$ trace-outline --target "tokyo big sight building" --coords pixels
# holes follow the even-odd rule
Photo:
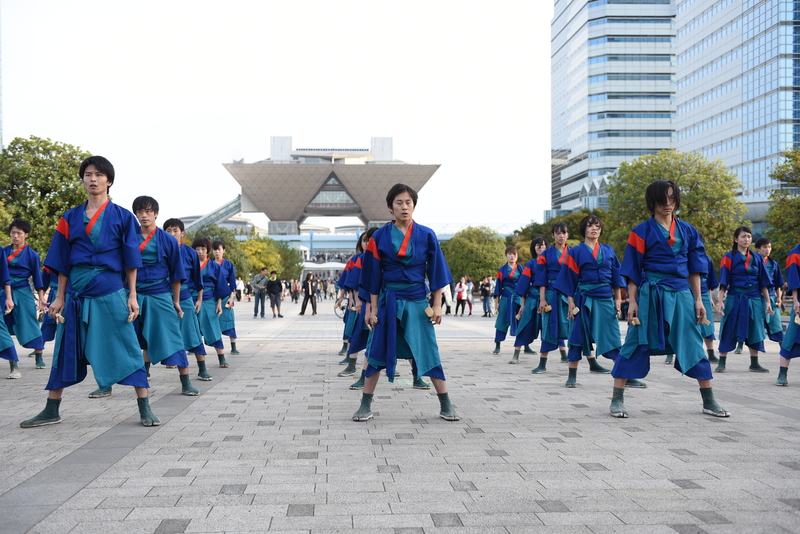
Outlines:
[[[603,176],[613,173],[621,162],[666,148],[696,151],[712,159],[720,158],[742,181],[741,198],[749,208],[748,219],[762,221],[770,191],[778,185],[767,178],[771,167],[780,159],[778,154],[800,140],[800,2],[769,0],[556,0],[551,30],[552,110],[552,207],[545,219],[583,207],[606,207]],[[756,223],[754,231],[764,230],[764,222]]]

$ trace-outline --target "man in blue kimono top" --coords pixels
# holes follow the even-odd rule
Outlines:
[[[765,327],[767,335],[771,341],[782,343],[784,336],[783,328],[780,313],[780,308],[782,301],[782,288],[784,284],[784,279],[780,267],[776,261],[770,258],[772,247],[771,241],[767,238],[763,237],[756,240],[755,245],[756,251],[762,256],[764,267],[768,276],[772,282],[768,289],[769,298],[774,314],[765,316]]]
[[[441,291],[453,280],[433,230],[414,223],[412,217],[418,197],[415,190],[405,184],[396,184],[389,191],[386,201],[394,220],[377,230],[370,240],[363,258],[360,288],[369,293],[371,307],[365,312],[365,321],[374,331],[367,350],[368,364],[361,406],[353,416],[353,421],[366,421],[372,418],[371,404],[381,369],[385,369],[390,382],[394,381],[397,358],[411,359],[413,377],[430,376],[440,402],[440,417],[449,421],[458,421],[460,417],[450,402],[433,326],[442,322]],[[428,308],[426,277],[434,296],[433,309]]]
[[[12,339],[7,327],[5,321],[0,321],[0,358],[8,360],[10,365],[10,370],[9,379],[21,378],[21,374],[18,366],[18,357],[13,339]],[[0,248],[0,283],[3,284],[3,300],[2,307],[6,316],[12,313],[14,305],[7,260],[4,249]]]
[[[237,337],[235,326],[235,317],[233,309],[234,301],[230,296],[234,294],[236,285],[236,271],[233,263],[224,258],[225,248],[224,243],[216,240],[213,244],[213,252],[215,261],[220,267],[221,275],[229,289],[229,294],[223,298],[222,307],[223,312],[219,319],[222,334],[229,337],[231,345],[231,349],[230,354],[235,355],[240,354],[236,347]]]
[[[49,392],[46,408],[34,418],[21,422],[23,428],[60,423],[59,407],[64,388],[80,383],[87,376],[87,365],[91,364],[96,381],[102,389],[116,383],[133,386],[136,390],[141,423],[145,426],[158,426],[160,422],[150,409],[148,398],[148,383],[142,355],[132,322],[139,312],[136,290],[136,272],[142,265],[136,230],[136,220],[130,212],[112,203],[107,196],[114,179],[114,168],[108,160],[100,156],[92,156],[83,161],[79,171],[88,197],[87,202],[66,212],[60,219],[44,266],[59,273],[57,295],[48,311],[59,320],[50,378],[46,388]],[[124,290],[123,279],[127,281],[130,292]]]
[[[517,335],[517,322],[516,315],[521,305],[521,299],[514,291],[524,269],[517,263],[518,253],[516,246],[508,246],[506,250],[507,263],[500,267],[497,272],[495,281],[494,296],[496,303],[497,316],[495,324],[495,347],[492,354],[500,354],[500,343],[505,340],[510,328],[512,337]]]
[[[789,364],[792,359],[800,356],[800,244],[791,250],[787,257],[786,264],[786,278],[788,295],[793,296],[793,305],[791,315],[780,351],[780,361],[778,378],[776,382],[777,386],[788,386],[787,376]]]
[[[623,397],[625,380],[643,378],[649,373],[651,354],[675,353],[675,369],[683,374],[698,380],[703,401],[703,413],[727,418],[730,414],[718,405],[713,396],[711,367],[703,349],[703,343],[698,325],[704,322],[706,315],[700,288],[700,278],[707,274],[708,263],[699,234],[694,227],[675,218],[674,213],[680,206],[680,190],[673,181],[657,180],[646,189],[646,204],[653,217],[638,225],[630,235],[620,273],[627,281],[630,302],[628,316],[629,326],[625,341],[612,371],[614,386],[610,411],[613,417],[623,418],[628,416]]]
[[[222,339],[222,332],[219,320],[223,312],[223,298],[230,295],[230,290],[226,280],[222,277],[220,265],[210,259],[208,255],[211,245],[209,238],[196,238],[191,246],[198,254],[202,284],[202,290],[192,294],[193,298],[201,303],[198,317],[200,328],[205,344],[214,347],[218,357],[220,367],[227,368],[228,364],[224,356],[224,345]]]
[[[25,243],[31,229],[30,222],[20,219],[16,219],[8,226],[12,244],[4,248],[6,255],[14,308],[12,313],[3,316],[10,333],[16,336],[19,343],[25,348],[33,349],[36,360],[35,367],[40,370],[46,367],[42,356],[44,345],[37,316],[39,311],[45,311],[44,285],[40,275],[40,256]],[[21,376],[17,367],[15,373],[16,362],[11,362],[12,371],[9,378],[17,378]],[[39,304],[37,305],[32,294],[29,279],[31,279],[39,298]]]
[[[610,371],[597,363],[596,356],[601,354],[610,359],[616,359],[621,344],[617,316],[620,304],[620,288],[624,285],[619,273],[619,261],[612,247],[598,242],[602,231],[602,222],[597,216],[586,216],[580,222],[580,232],[584,242],[568,250],[559,274],[553,286],[559,292],[567,297],[572,325],[569,336],[568,367],[570,372],[564,387],[577,388],[577,368],[582,356],[586,356],[592,373],[606,374]],[[591,352],[596,344],[595,356]]]
[[[210,381],[214,378],[207,371],[205,359],[207,353],[204,347],[199,323],[198,314],[202,305],[202,297],[203,285],[198,254],[192,247],[184,245],[182,240],[185,236],[185,225],[179,218],[167,219],[163,226],[166,232],[177,239],[186,278],[180,286],[180,302],[183,318],[180,322],[181,332],[186,352],[194,354],[198,365],[198,379],[202,381]],[[199,295],[197,301],[193,299],[192,292]]]

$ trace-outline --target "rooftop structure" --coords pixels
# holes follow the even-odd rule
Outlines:
[[[310,216],[356,216],[367,226],[377,226],[388,222],[388,211],[385,200],[387,191],[396,183],[404,183],[419,191],[438,169],[440,165],[424,165],[410,164],[393,159],[392,138],[372,137],[370,148],[314,148],[292,149],[292,137],[271,137],[271,158],[253,163],[236,162],[223,165],[242,187],[241,200],[241,212],[264,213],[269,217],[269,235],[298,234],[302,223]]]

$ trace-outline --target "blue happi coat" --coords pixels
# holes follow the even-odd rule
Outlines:
[[[555,290],[554,284],[569,253],[569,247],[565,246],[563,253],[559,252],[555,245],[545,250],[537,259],[535,285],[546,288],[545,299],[552,308],[550,312],[544,312],[541,319],[542,337],[542,352],[553,350],[558,346],[559,341],[566,340],[569,334],[570,326],[568,315],[568,298]]]
[[[531,344],[538,335],[541,327],[541,316],[538,312],[540,297],[539,287],[535,286],[535,275],[538,259],[532,259],[525,266],[515,288],[515,294],[526,299],[520,318],[517,325],[517,339],[515,342],[515,347]]]
[[[3,316],[11,333],[16,336],[20,344],[25,348],[40,349],[44,347],[40,326],[37,319],[37,308],[29,282],[31,277],[34,289],[39,290],[45,287],[41,278],[40,269],[40,256],[26,244],[15,252],[10,245],[5,247],[13,299],[15,306],[11,314]],[[0,306],[4,306],[4,294]]]
[[[766,304],[760,288],[769,288],[772,284],[763,263],[763,259],[758,253],[748,250],[746,255],[737,250],[726,253],[721,260],[720,269],[720,287],[727,287],[724,315],[720,323],[719,352],[726,353],[733,349],[738,341],[744,342],[750,347],[763,352],[765,335],[764,323],[766,315]]]
[[[794,292],[793,299],[800,299],[800,244],[791,250],[787,257],[786,264],[786,272],[787,294]],[[800,327],[795,322],[796,314],[793,307],[787,329],[781,346],[780,355],[788,359],[800,356]]]

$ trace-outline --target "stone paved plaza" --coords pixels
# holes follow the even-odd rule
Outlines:
[[[525,355],[521,365],[509,365],[512,343],[504,343],[502,356],[492,356],[493,320],[480,317],[447,317],[437,331],[451,397],[463,419],[457,423],[440,420],[435,392],[411,389],[410,367],[401,363],[401,375],[393,385],[382,379],[373,401],[374,418],[365,424],[351,421],[362,392],[347,389],[353,378],[337,378],[342,323],[333,315],[331,301],[321,302],[318,317],[298,317],[299,305],[284,303],[284,319],[252,319],[249,302],[237,305],[240,356],[229,356],[230,369],[220,369],[210,355],[212,382],[192,381],[202,391],[200,397],[182,397],[176,369],[153,368],[151,398],[162,427],[141,427],[132,388],[116,386],[111,398],[87,399],[96,384],[90,379],[64,393],[61,424],[24,430],[18,424],[44,408],[46,376],[20,348],[23,378],[0,383],[2,470],[0,481],[0,533],[112,533],[249,532],[417,534],[521,533],[703,533],[800,532],[800,365],[789,373],[790,388],[776,388],[777,344],[769,343],[761,363],[771,370],[769,376],[747,372],[748,357],[730,355],[727,373],[714,379],[717,398],[733,415],[728,420],[702,415],[698,385],[653,357],[647,390],[625,390],[629,419],[614,419],[608,413],[612,384],[610,376],[590,374],[582,361],[576,389],[564,389],[567,367],[552,357],[545,375],[531,375],[539,356]]]

